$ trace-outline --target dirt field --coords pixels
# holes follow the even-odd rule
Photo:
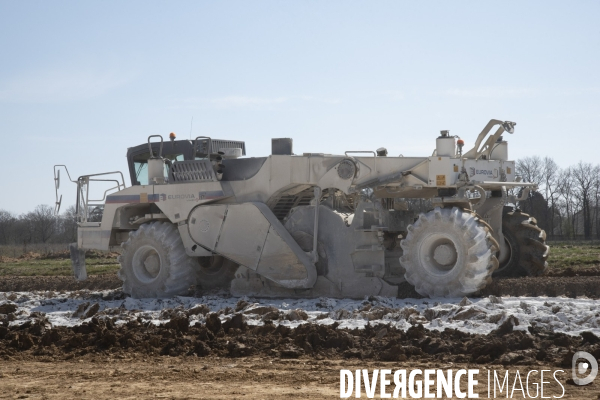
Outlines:
[[[410,362],[399,363],[362,361],[341,359],[323,360],[308,359],[290,360],[265,357],[250,357],[234,359],[218,358],[174,358],[170,357],[138,358],[89,357],[84,359],[52,363],[45,363],[32,361],[0,363],[0,397],[13,399],[150,399],[154,398],[173,399],[309,399],[340,398],[340,369],[379,369],[474,368],[480,368],[479,379],[486,379],[488,368],[492,368],[504,377],[505,371],[502,366],[475,366],[467,364],[414,363]],[[598,383],[582,387],[563,384],[566,399],[597,399],[600,387]],[[563,388],[552,380],[544,389],[544,396],[562,397]],[[517,368],[524,377],[532,367],[519,367],[508,368],[510,376],[514,376]],[[483,383],[477,392],[480,398],[488,398],[487,386]],[[555,369],[551,366],[536,365],[535,369]],[[512,398],[526,398],[517,390]],[[534,387],[530,387],[531,396],[535,395]],[[498,392],[497,398],[507,398]],[[361,398],[367,398],[363,390]],[[392,393],[393,385],[387,392]],[[376,398],[380,398],[378,388]]]
[[[518,369],[525,377],[530,370],[561,370],[556,381],[550,379],[545,393],[568,398],[597,398],[600,388],[600,381],[581,387],[569,383],[571,362],[574,351],[585,351],[600,359],[600,338],[589,331],[575,336],[532,327],[527,332],[514,330],[516,320],[510,317],[489,335],[471,334],[452,329],[441,331],[429,330],[417,323],[405,331],[391,327],[367,325],[364,329],[337,329],[338,324],[328,325],[304,324],[293,329],[267,321],[261,326],[247,326],[244,314],[239,313],[223,321],[203,306],[188,310],[171,310],[167,324],[157,325],[139,319],[116,325],[116,318],[105,315],[92,318],[76,326],[52,326],[42,313],[33,313],[23,325],[0,325],[0,396],[12,398],[278,398],[285,395],[294,398],[339,397],[340,369],[413,369],[418,368],[461,369],[479,369],[481,385],[476,389],[487,398],[486,373],[488,369],[501,374],[508,369],[513,377]],[[206,313],[205,323],[190,325],[189,317],[197,313]],[[16,308],[5,302],[0,309],[10,319]]]
[[[571,360],[575,351],[586,351],[600,359],[600,338],[591,332],[573,336],[533,327],[526,332],[514,330],[513,321],[510,317],[490,334],[471,334],[452,329],[442,331],[428,330],[414,320],[408,330],[369,325],[364,329],[338,329],[336,324],[327,326],[308,323],[292,329],[266,321],[262,326],[249,326],[242,315],[221,321],[218,315],[206,309],[172,311],[166,324],[156,326],[140,319],[121,324],[106,313],[73,327],[51,325],[43,314],[32,312],[23,325],[10,324],[16,317],[14,307],[5,301],[0,307],[0,398],[33,399],[91,398],[96,399],[133,398],[278,399],[283,397],[312,399],[340,397],[340,369],[408,369],[479,369],[479,398],[487,398],[487,371],[495,371],[502,376],[508,369],[511,388],[517,369],[524,378],[530,370],[562,371],[545,386],[544,396],[579,399],[600,399],[600,377],[588,386],[575,386],[571,379]],[[590,247],[583,258],[577,250],[566,246],[558,253],[557,264],[545,277],[497,280],[478,295],[485,296],[554,296],[600,298],[600,261],[597,247]],[[0,292],[51,291],[62,293],[84,289],[95,290],[117,289],[121,284],[115,274],[93,275],[85,282],[77,282],[68,276],[12,276],[9,271],[43,267],[44,260],[37,259],[38,264],[15,259],[6,261],[4,272],[0,279]],[[190,313],[205,313],[205,323],[190,326]],[[400,290],[400,298],[418,297],[410,285],[403,285]],[[512,398],[524,398],[518,387]],[[528,385],[533,395],[536,386]],[[505,392],[497,398],[507,398]]]

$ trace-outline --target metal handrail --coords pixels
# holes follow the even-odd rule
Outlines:
[[[116,182],[117,184],[118,185],[108,189],[107,189],[104,191],[103,198],[99,199],[91,199],[88,201],[93,202],[103,202],[105,201],[107,196],[106,196],[108,192],[115,190],[121,190],[120,187],[121,186],[117,180],[88,180],[91,181],[97,181],[112,182]]]
[[[148,145],[150,154],[150,158],[162,158],[163,143],[163,139],[161,135],[150,135],[148,138]],[[152,145],[150,139],[154,137],[159,137],[160,139],[160,145],[159,152],[157,157],[155,157],[153,152],[152,149]]]
[[[79,222],[83,223],[88,222],[89,214],[89,207],[103,205],[108,193],[115,190],[119,191],[126,188],[124,177],[121,171],[113,171],[109,172],[85,175],[80,176],[77,181],[78,187],[76,212]],[[102,199],[89,199],[89,192],[90,182],[115,182],[116,186],[109,188],[104,191]],[[115,179],[93,179],[93,177],[108,175],[111,175],[116,174],[120,175],[121,180]]]

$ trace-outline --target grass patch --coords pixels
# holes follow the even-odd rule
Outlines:
[[[600,266],[600,243],[572,242],[549,242],[550,250],[548,261],[549,268],[565,268],[569,267],[574,268],[583,268],[587,267]]]
[[[582,242],[549,242],[550,250],[548,261],[549,267],[553,269],[570,268],[576,269],[581,268],[600,267],[600,243]],[[0,263],[0,276],[72,276],[71,262],[69,258],[61,257],[59,258],[12,259]],[[120,267],[116,257],[102,257],[98,258],[86,257],[87,275],[115,274]]]
[[[72,275],[71,263],[70,259],[35,259],[31,260],[19,260],[0,263],[0,276],[68,276]],[[86,259],[87,275],[97,275],[115,273],[119,270],[120,266],[115,258],[90,258]]]

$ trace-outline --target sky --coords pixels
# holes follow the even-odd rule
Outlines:
[[[66,163],[73,179],[80,175],[118,170],[127,173],[126,149],[146,142],[148,135],[176,133],[179,139],[200,136],[245,141],[248,157],[270,155],[271,137],[293,137],[295,153],[314,152],[341,154],[347,150],[372,150],[386,146],[390,155],[429,156],[441,129],[464,138],[467,150],[490,118],[517,122],[514,134],[507,138],[511,160],[534,155],[551,157],[563,168],[581,161],[598,164],[600,95],[600,1],[220,1],[0,1],[0,136],[5,150],[0,209],[20,215],[40,204],[54,205],[53,165]],[[76,187],[62,178],[63,209],[75,203]]]

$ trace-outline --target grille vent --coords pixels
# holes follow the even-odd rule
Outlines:
[[[193,182],[212,181],[216,181],[216,179],[212,164],[209,160],[189,160],[187,161],[178,161],[174,162],[170,169],[170,182],[174,183],[181,182]]]

